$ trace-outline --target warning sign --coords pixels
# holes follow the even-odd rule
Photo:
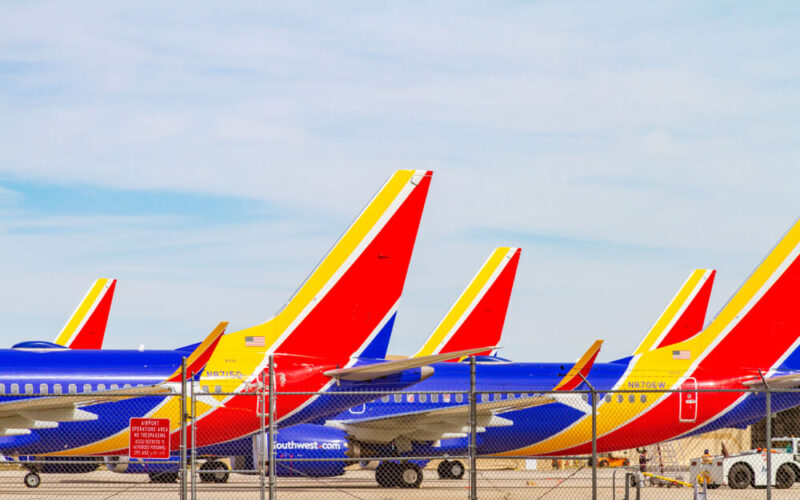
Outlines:
[[[148,458],[165,459],[170,457],[170,419],[166,418],[130,418],[130,434],[129,453],[131,458]]]

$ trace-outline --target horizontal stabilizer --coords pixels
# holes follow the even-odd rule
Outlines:
[[[570,370],[554,388],[555,391],[569,391],[574,389],[582,383],[590,371],[603,344],[603,340],[596,340],[588,350],[583,355]]]
[[[430,364],[446,361],[450,359],[468,356],[489,350],[495,349],[497,347],[482,347],[435,355],[418,357],[372,364],[362,365],[339,369],[329,370],[323,373],[325,376],[341,380],[362,381],[366,381],[402,372],[410,369],[423,367]]]
[[[779,375],[770,377],[766,377],[763,381],[761,378],[756,378],[742,382],[743,385],[755,389],[765,389],[767,385],[771,389],[785,389],[800,388],[800,373],[792,373],[794,374]]]

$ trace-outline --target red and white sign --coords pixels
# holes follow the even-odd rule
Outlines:
[[[129,454],[131,458],[144,458],[165,459],[170,457],[170,419],[166,418],[130,418],[130,433]]]

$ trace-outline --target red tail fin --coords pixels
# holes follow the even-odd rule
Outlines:
[[[399,171],[387,182],[299,289],[281,312],[264,324],[226,335],[209,364],[209,371],[226,369],[223,361],[228,351],[248,349],[248,359],[259,362],[257,366],[239,366],[245,374],[259,373],[266,365],[268,353],[297,354],[319,358],[334,365],[344,366],[367,345],[394,313],[403,288],[432,173],[425,171]]]
[[[487,345],[497,345],[501,337],[511,293],[521,252],[520,248],[500,247],[493,252],[470,283],[415,356],[424,356],[457,351]]]
[[[57,337],[55,343],[74,349],[101,349],[116,283],[116,279],[97,279]]]

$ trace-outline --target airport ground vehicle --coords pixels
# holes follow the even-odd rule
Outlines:
[[[689,471],[691,483],[705,481],[711,489],[725,484],[733,489],[744,489],[750,487],[764,487],[767,483],[767,454],[771,453],[772,463],[772,486],[782,489],[789,488],[800,479],[800,455],[798,455],[798,445],[800,438],[788,437],[773,438],[773,444],[789,443],[788,448],[776,449],[756,449],[725,457],[721,455],[710,458],[711,463],[705,463],[702,458],[692,458]]]

